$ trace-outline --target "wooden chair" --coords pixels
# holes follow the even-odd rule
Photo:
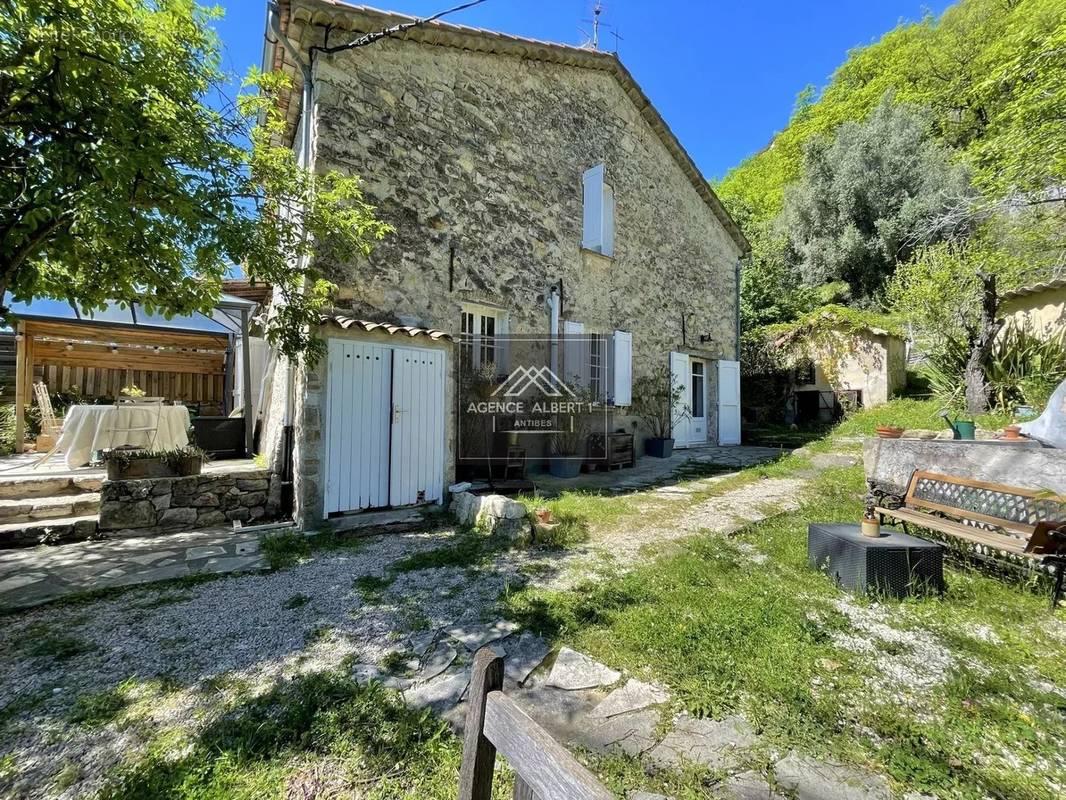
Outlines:
[[[130,418],[120,412],[124,408],[135,407],[139,410],[149,411],[151,421],[148,425],[126,424],[116,424],[108,429],[109,439],[112,447],[119,446],[125,442],[115,445],[116,438],[128,438],[128,434],[142,432],[149,434],[148,443],[143,449],[152,450],[157,436],[161,420],[163,397],[138,397],[136,398],[122,398],[116,404],[115,418],[117,423],[125,418]]]
[[[47,385],[43,382],[35,382],[33,386],[34,396],[40,411],[41,435],[51,440],[53,444],[58,439],[62,429],[62,423],[56,418],[51,401]]]
[[[583,766],[503,693],[504,660],[486,646],[476,653],[470,687],[458,796],[459,800],[491,800],[495,758],[498,752],[508,759],[516,772],[513,800],[611,800],[614,796]]]
[[[1062,593],[1066,565],[1066,500],[1045,492],[916,469],[911,476],[903,507],[894,509],[878,506],[873,509],[881,521],[888,517],[901,521],[905,533],[909,523],[976,546],[1046,563],[1055,570],[1051,605],[1054,610]]]

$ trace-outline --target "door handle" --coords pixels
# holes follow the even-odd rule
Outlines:
[[[398,406],[393,404],[392,411],[392,422],[397,424],[400,420],[400,416],[403,410]]]

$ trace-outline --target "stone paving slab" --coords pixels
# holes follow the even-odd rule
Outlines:
[[[715,789],[714,797],[724,800],[787,800],[786,797],[774,791],[762,775],[753,771],[750,771],[731,776]]]
[[[593,750],[602,752],[611,749],[618,749],[630,756],[636,757],[651,749],[656,743],[655,732],[659,722],[659,714],[654,711],[642,711],[612,717],[608,719],[599,719],[587,718],[587,724],[581,728],[577,742]]]
[[[739,762],[740,751],[752,746],[757,742],[754,733],[746,720],[738,716],[732,716],[720,721],[700,719],[682,713],[662,742],[648,754],[649,764],[656,768],[677,768],[684,760],[716,769],[726,769],[735,768]]]
[[[518,630],[518,624],[510,621],[498,621],[490,624],[476,624],[455,626],[447,631],[448,636],[464,646],[472,653],[485,645],[510,635]]]
[[[821,761],[793,753],[775,763],[774,771],[777,784],[799,800],[890,800],[891,795],[887,781],[883,776],[853,768]]]
[[[550,648],[547,642],[529,631],[524,631],[517,639],[513,636],[504,641],[503,647],[506,654],[505,661],[505,681],[520,685],[524,683],[532,672],[541,665],[550,652]]]
[[[456,707],[464,695],[470,680],[470,669],[463,669],[456,672],[445,673],[425,683],[416,685],[403,691],[403,699],[410,708],[429,708],[438,713],[443,713]]]
[[[237,534],[229,527],[220,527],[163,536],[122,538],[0,551],[0,608],[24,608],[55,600],[73,593],[174,579],[194,575],[263,570],[268,566],[260,551],[258,534]]]
[[[564,646],[559,652],[548,679],[548,685],[567,690],[592,689],[613,684],[621,678],[621,673],[595,661],[587,656]]]
[[[669,694],[662,688],[631,678],[626,684],[610,693],[605,700],[591,712],[590,717],[606,718],[635,711],[666,702],[669,698]]]

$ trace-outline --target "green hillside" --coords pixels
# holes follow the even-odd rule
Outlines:
[[[1000,197],[1015,191],[1029,191],[1066,183],[1066,4],[1060,0],[962,0],[939,17],[900,25],[874,44],[853,50],[816,99],[801,95],[790,123],[767,147],[732,170],[716,189],[751,237],[759,238],[760,229],[781,210],[784,186],[800,177],[804,146],[815,136],[831,134],[843,122],[864,119],[890,91],[897,102],[923,106],[931,113],[935,135],[972,168],[975,187],[987,197]]]

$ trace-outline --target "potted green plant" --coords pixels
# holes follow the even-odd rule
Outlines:
[[[685,392],[684,386],[675,382],[668,367],[664,366],[652,373],[638,377],[634,382],[632,413],[649,432],[650,436],[645,439],[645,454],[656,458],[667,458],[672,455],[674,443],[673,434],[675,426],[690,415],[690,408],[681,402]]]
[[[141,449],[116,449],[108,451],[104,456],[108,480],[113,481],[171,477],[181,477],[201,474],[206,455],[204,451],[192,445],[172,450],[152,451]]]
[[[587,415],[583,413],[561,415],[556,422],[557,432],[551,436],[551,450],[548,462],[549,474],[560,478],[574,478],[580,474],[586,450],[586,443],[590,422]],[[568,399],[585,408],[591,408],[594,400],[589,390],[578,390]],[[575,380],[570,385],[575,386],[579,383]]]

